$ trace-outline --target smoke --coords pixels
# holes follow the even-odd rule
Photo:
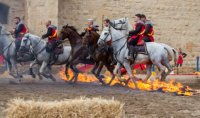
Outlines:
[[[0,2],[0,24],[7,24],[8,22],[9,7],[10,8],[9,6],[5,4]]]

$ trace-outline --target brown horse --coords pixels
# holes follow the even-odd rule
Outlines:
[[[80,62],[84,59],[88,52],[87,48],[82,44],[82,38],[77,31],[73,26],[71,26],[65,25],[67,26],[63,26],[63,27],[58,35],[58,38],[61,40],[66,40],[64,39],[68,38],[72,49],[70,58],[68,60],[66,64],[65,73],[68,78],[69,76],[68,71],[69,65],[73,72],[73,76],[74,75],[70,81],[70,82],[74,81],[74,84],[77,80],[78,75],[80,72],[76,67],[76,65],[80,63],[84,63],[85,62]],[[98,78],[101,83],[104,84],[104,81],[100,78]]]
[[[100,36],[97,32],[93,31],[86,31],[86,33],[83,37],[83,45],[88,48],[89,53],[90,57],[95,60],[95,65],[93,69],[92,68],[92,72],[98,79],[99,77],[102,78],[99,76],[102,69],[104,65],[105,65],[105,66],[112,75],[112,79],[111,80],[108,84],[110,84],[115,77],[113,73],[114,66],[110,64],[112,63],[112,54],[110,54],[106,48],[107,47],[99,47],[97,44],[98,40]],[[94,72],[97,70],[97,73]]]

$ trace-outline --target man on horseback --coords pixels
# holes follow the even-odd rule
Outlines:
[[[113,56],[113,46],[112,48],[111,44],[109,44],[107,50],[110,55],[110,59],[112,60],[111,65],[115,65],[117,63]],[[103,22],[105,27],[109,27],[110,19],[107,18],[103,20],[105,21]]]
[[[154,32],[153,26],[151,21],[146,19],[146,16],[143,14],[141,14],[141,19],[145,24],[145,29],[144,36],[143,40],[146,42],[154,42],[154,36],[153,38]]]
[[[15,42],[16,46],[16,55],[17,57],[18,53],[21,43],[21,41],[24,35],[27,31],[27,28],[26,27],[19,17],[15,17],[14,20],[14,22],[16,26],[13,30],[12,33],[13,33],[15,38],[16,38]]]
[[[54,61],[55,55],[54,50],[55,50],[58,44],[57,29],[57,27],[53,25],[51,25],[51,21],[50,20],[46,22],[47,33],[43,35],[42,34],[42,39],[48,38],[48,42],[46,50],[50,53],[50,60],[53,59]]]
[[[80,34],[82,35],[79,36],[83,37],[87,31],[95,31],[95,32],[99,31],[98,27],[100,27],[98,25],[94,25],[94,20],[92,19],[88,19],[88,25],[87,23],[88,27],[84,29],[86,30]]]
[[[144,41],[142,40],[144,36],[145,29],[145,25],[143,21],[141,21],[141,14],[137,14],[134,16],[134,20],[136,23],[134,26],[134,30],[129,32],[129,34],[130,38],[128,39],[129,49],[129,55],[128,59],[132,60],[133,62],[134,58],[133,60],[134,56],[135,51],[136,52],[134,47],[138,45],[143,45],[144,43]]]

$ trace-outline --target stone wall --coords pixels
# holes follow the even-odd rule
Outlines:
[[[26,6],[27,8],[27,20],[28,26],[30,30],[31,33],[36,34],[40,36],[45,33],[46,33],[46,29],[45,22],[49,20],[51,20],[53,24],[57,26],[58,24],[58,0],[26,0],[27,2]]]
[[[166,43],[176,48],[176,49],[181,48],[188,54],[187,58],[185,60],[185,66],[195,68],[195,57],[199,56],[200,48],[200,24],[199,20],[200,14],[200,0],[0,0],[2,2],[9,4],[11,7],[10,14],[9,27],[13,25],[11,22],[14,16],[19,16],[23,18],[27,24],[31,33],[36,34],[40,36],[46,31],[44,24],[49,19],[53,21],[53,24],[57,25],[59,29],[64,25],[68,24],[76,27],[80,32],[86,27],[87,19],[92,18],[96,20],[96,24],[102,26],[102,15],[111,19],[115,19],[123,17],[128,17],[131,22],[133,21],[132,16],[137,13],[142,13],[146,14],[149,19],[151,19],[154,24],[155,32],[155,36],[156,42],[161,42]]]
[[[24,7],[26,3],[25,0],[0,0],[0,2],[6,4],[10,6],[9,16],[8,23],[6,26],[7,26],[9,30],[13,28],[14,24],[13,25],[13,20],[16,16],[20,16],[19,17],[23,19],[21,20],[26,20],[26,11],[25,13],[26,9],[25,11],[26,8]]]
[[[85,1],[79,0],[59,0],[59,26],[63,25],[68,24],[76,26],[80,30],[86,27],[86,23],[88,18],[94,18],[97,24],[102,25],[102,15],[103,15],[111,19],[115,19],[123,17],[128,17],[130,21],[133,21],[132,16],[137,13],[143,13],[147,15],[147,17],[153,21],[155,30],[155,38],[156,42],[161,42],[169,44],[177,49],[182,47],[182,50],[188,54],[187,58],[185,60],[185,66],[195,67],[195,59],[200,53],[200,24],[199,20],[200,14],[200,0],[100,0],[83,0]]]

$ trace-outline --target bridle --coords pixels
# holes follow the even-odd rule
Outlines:
[[[34,52],[34,49],[39,45],[42,40],[41,38],[34,47],[33,45],[32,47],[32,43],[29,37],[30,36],[26,37],[28,39],[25,39],[30,41],[30,52],[34,54],[35,55],[36,55],[40,54],[43,50],[42,48],[40,51],[36,52]],[[26,47],[27,43],[26,41],[24,48],[27,49]]]
[[[123,25],[127,22],[125,21],[120,20],[120,22],[119,23],[115,23],[115,19],[114,21],[109,23],[114,29],[122,31],[120,30],[125,30],[127,29],[123,29]],[[121,24],[121,28],[116,28],[115,26],[119,24]]]
[[[117,54],[120,54],[122,50],[125,46],[126,45],[128,40],[127,39],[120,49],[115,52],[114,55],[116,60],[121,63],[117,58]],[[109,35],[111,35],[111,39],[112,41],[112,36],[110,28],[111,28],[111,27],[115,29],[111,24],[109,27],[109,31],[108,29],[109,32],[104,39],[99,38],[101,39],[99,40],[101,40],[105,43],[103,44],[106,44],[106,40]],[[128,37],[128,35],[124,35],[124,36],[120,38],[113,41],[111,42],[117,42],[122,39],[126,37]]]
[[[4,53],[7,49],[9,49],[12,44],[13,44],[14,40],[12,40],[10,44],[5,48],[4,48],[2,52]],[[10,33],[6,33],[4,34],[0,34],[1,35],[12,35]]]

